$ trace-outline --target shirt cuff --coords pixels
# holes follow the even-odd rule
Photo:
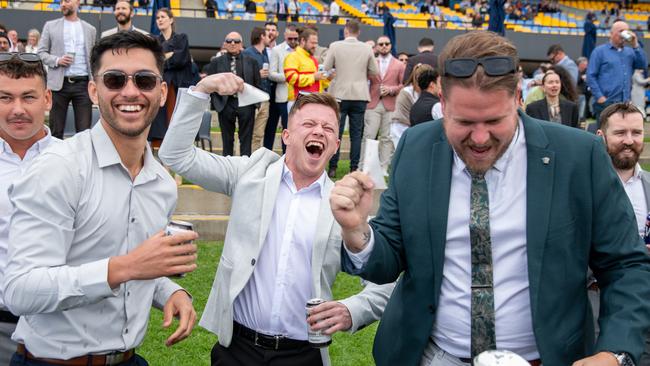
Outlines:
[[[357,253],[351,252],[344,243],[344,248],[355,268],[355,269],[359,269],[363,268],[368,261],[374,247],[374,234],[373,230],[370,230],[370,238],[365,248],[361,251]]]
[[[104,259],[84,264],[79,267],[79,285],[84,295],[88,298],[95,299],[118,295],[120,287],[119,286],[115,289],[111,289],[108,283],[108,266],[110,258],[106,258]]]
[[[190,86],[188,90],[188,94],[200,99],[204,100],[208,100],[210,99],[210,95],[206,93],[198,91],[195,90],[195,86]]]

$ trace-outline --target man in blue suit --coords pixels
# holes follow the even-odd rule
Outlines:
[[[533,119],[518,111],[517,50],[508,40],[489,32],[473,32],[453,38],[440,56],[444,120],[421,124],[406,131],[395,153],[389,189],[383,194],[378,215],[368,225],[366,220],[372,203],[372,181],[362,173],[352,173],[337,183],[330,197],[333,214],[341,226],[345,246],[342,255],[346,270],[377,283],[391,282],[403,274],[385,310],[376,338],[373,352],[377,365],[469,365],[473,357],[487,349],[507,349],[515,352],[534,365],[633,365],[643,350],[643,336],[650,323],[650,260],[638,235],[634,213],[603,145],[596,136],[574,129]],[[591,266],[601,286],[600,335],[595,342],[586,286],[587,266]]]

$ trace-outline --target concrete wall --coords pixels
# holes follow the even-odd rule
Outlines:
[[[218,20],[207,18],[184,18],[178,17],[176,21],[178,31],[188,34],[191,47],[195,50],[194,55],[195,59],[202,62],[206,61],[216,48],[220,46],[226,34],[232,31],[239,31],[243,36],[244,41],[247,45],[251,29],[255,26],[263,26],[261,22],[248,21]],[[546,60],[546,49],[552,44],[561,43],[569,56],[575,59],[580,56],[582,45],[582,37],[576,36],[547,35],[509,32],[506,36],[513,41],[518,48],[521,60],[539,61]],[[45,12],[21,10],[4,9],[0,10],[0,22],[8,27],[17,29],[21,37],[26,37],[27,31],[31,28],[42,29],[43,22],[62,16],[57,12]],[[438,52],[450,38],[465,31],[397,28],[397,50],[415,54],[418,40],[425,36],[434,39]],[[102,31],[116,25],[112,14],[82,14],[81,17]],[[319,26],[320,36],[320,43],[324,45],[339,39],[339,31],[343,26],[337,25],[324,24]],[[375,39],[382,34],[382,28],[363,25],[360,40]],[[140,16],[135,18],[135,25],[143,29],[149,29],[150,21],[149,17]],[[598,41],[602,43],[607,42],[606,38],[601,37]],[[283,31],[283,24],[280,24],[280,35]],[[650,46],[645,52],[650,56]],[[211,51],[202,53],[200,49]]]

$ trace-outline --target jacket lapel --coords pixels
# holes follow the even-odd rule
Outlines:
[[[649,211],[650,211],[650,173],[646,171],[642,170],[641,171],[641,176],[642,184],[646,201],[646,204]]]
[[[312,258],[311,263],[313,287],[312,291],[315,297],[321,297],[321,273],[331,229],[334,222],[329,200],[329,193],[333,187],[333,182],[328,178],[326,178],[323,189],[323,193],[318,214],[318,223],[312,248]]]
[[[549,110],[548,107],[548,103],[546,99],[547,98],[544,98],[542,104],[542,117],[544,118],[540,118],[543,120],[548,121],[550,120]]]
[[[277,199],[277,195],[281,182],[284,163],[284,156],[269,166],[267,176],[265,182],[260,222],[260,228],[257,247],[260,248],[264,241],[269,227],[275,204]]]
[[[530,290],[532,313],[535,314],[539,299],[538,295],[540,282],[542,275],[542,261],[545,247],[550,215],[550,210],[552,201],[555,164],[554,151],[548,150],[548,140],[539,122],[534,121],[521,112],[519,114],[523,121],[526,140],[527,154],[527,200],[526,205],[527,217],[526,222],[527,228],[526,232],[529,282]]]

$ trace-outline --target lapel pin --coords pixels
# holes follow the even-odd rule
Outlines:
[[[550,158],[548,157],[544,157],[541,159],[544,165],[548,165],[550,162]]]

